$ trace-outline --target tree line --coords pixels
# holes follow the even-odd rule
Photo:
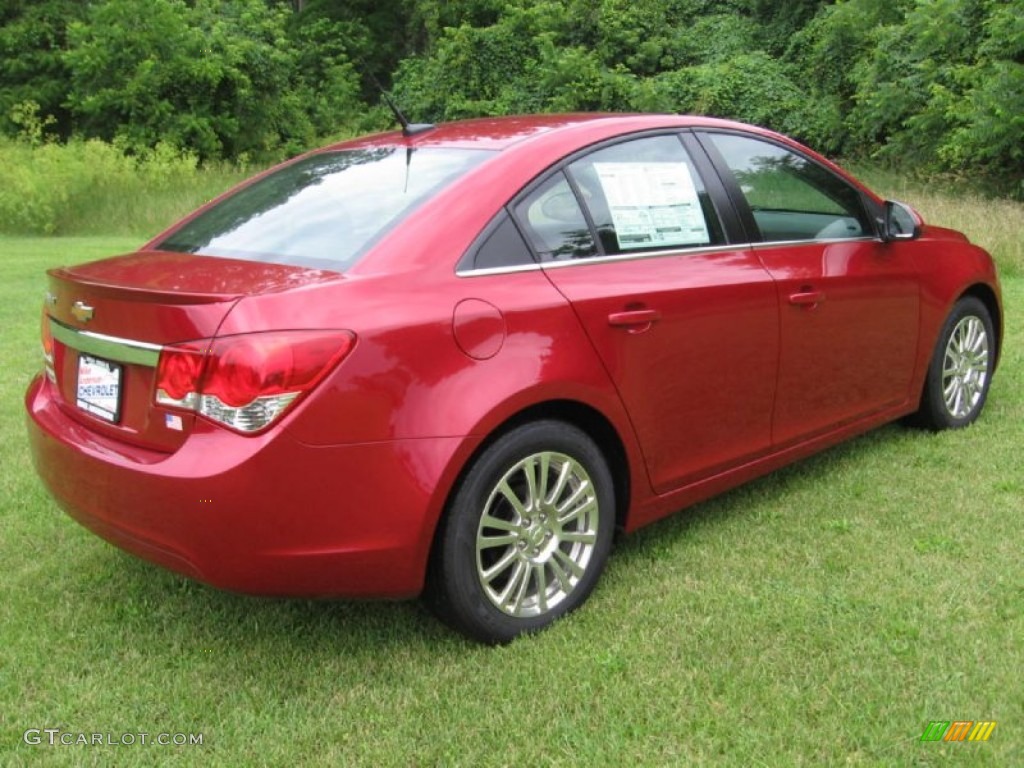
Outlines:
[[[1024,185],[1024,0],[790,0],[463,0],[6,0],[0,7],[0,132],[34,139],[101,138],[129,153],[144,153],[163,143],[208,159],[269,159],[310,147],[328,137],[386,127],[391,121],[373,81],[382,81],[412,120],[435,121],[483,115],[574,110],[688,112],[740,119],[784,131],[832,155],[881,157],[929,170],[987,174]]]

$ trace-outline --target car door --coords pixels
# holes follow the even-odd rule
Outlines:
[[[709,132],[701,136],[706,148],[719,167],[753,233],[755,254],[775,280],[779,294],[781,342],[780,368],[773,423],[773,442],[780,447],[907,402],[916,356],[919,315],[918,278],[913,260],[896,245],[883,243],[877,236],[861,192],[823,166],[789,148],[762,138],[739,133]]]
[[[744,244],[729,243],[719,210],[729,205],[720,188],[709,192],[680,136],[673,134],[640,137],[603,146],[575,159],[531,189],[511,208],[550,280],[570,302],[624,402],[641,445],[653,488],[662,493],[768,451],[770,447],[770,428],[778,358],[778,311],[774,284],[756,255]]]

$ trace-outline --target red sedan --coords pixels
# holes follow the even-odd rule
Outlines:
[[[34,465],[55,499],[78,522],[131,553],[217,587],[262,595],[411,597],[423,593],[439,615],[470,636],[495,643],[541,628],[584,602],[603,570],[616,528],[628,531],[878,425],[906,416],[932,429],[967,426],[982,412],[1003,333],[999,282],[990,256],[957,232],[927,225],[905,205],[883,201],[831,163],[783,136],[735,123],[691,117],[573,115],[477,120],[350,140],[300,157],[243,184],[130,254],[50,271],[42,328],[45,368],[26,393]]]

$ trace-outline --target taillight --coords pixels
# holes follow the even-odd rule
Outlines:
[[[56,383],[56,379],[54,363],[54,342],[50,326],[50,320],[44,306],[42,314],[41,325],[41,343],[44,362],[45,373],[50,382]]]
[[[194,349],[183,346],[177,347],[166,347],[161,351],[157,371],[157,391],[158,401],[161,393],[170,401],[183,402],[190,394],[198,395],[198,383],[202,370],[206,348],[202,347]]]
[[[192,410],[212,420],[245,433],[252,433],[263,429],[281,417],[288,407],[315,387],[351,350],[356,339],[348,331],[288,331],[238,335],[165,347],[161,352],[156,371],[155,401],[160,405]]]

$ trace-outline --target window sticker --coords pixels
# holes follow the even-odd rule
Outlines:
[[[710,243],[707,226],[688,164],[684,162],[623,162],[619,163],[594,163],[594,169],[597,174],[609,206],[619,245],[622,250],[687,245],[701,245]]]

